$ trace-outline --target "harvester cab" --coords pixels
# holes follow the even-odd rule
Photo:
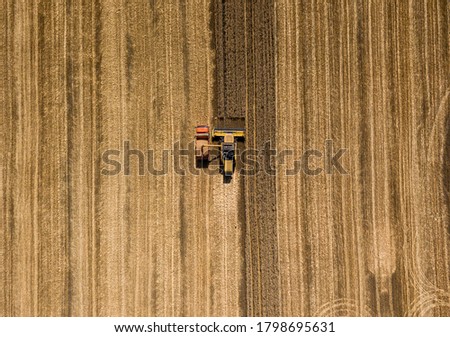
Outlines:
[[[245,138],[245,129],[241,128],[214,128],[211,133],[209,130],[209,126],[203,125],[196,126],[195,147],[195,154],[197,163],[208,162],[210,161],[209,154],[209,148],[214,147],[220,148],[220,159],[222,164],[224,176],[227,177],[231,177],[233,173],[236,153],[237,141]]]

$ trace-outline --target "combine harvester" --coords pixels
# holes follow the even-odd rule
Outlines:
[[[232,178],[236,153],[237,141],[245,138],[245,128],[213,128],[211,133],[208,125],[199,125],[194,129],[196,130],[195,139],[195,155],[197,164],[208,163],[211,161],[209,148],[220,148],[220,157],[224,175],[227,178]]]

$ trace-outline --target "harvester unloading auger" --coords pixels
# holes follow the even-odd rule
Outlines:
[[[208,125],[199,125],[196,127],[195,142],[195,155],[197,163],[208,162],[210,161],[210,153],[209,148],[220,148],[220,159],[223,166],[223,172],[225,177],[232,177],[236,153],[237,141],[245,138],[245,128],[213,128],[211,132]]]

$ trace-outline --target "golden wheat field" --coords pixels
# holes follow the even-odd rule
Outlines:
[[[450,316],[450,3],[446,0],[246,0],[94,0],[46,1],[0,0],[0,163],[0,316]],[[103,154],[109,150],[129,148],[154,151],[157,167],[164,166],[162,153],[176,144],[188,150],[197,124],[229,125],[234,123],[246,127],[246,137],[240,149],[264,150],[268,143],[275,152],[290,150],[293,154],[277,161],[265,153],[256,160],[267,162],[274,170],[253,175],[239,175],[238,167],[228,184],[221,174],[208,174],[202,169],[182,175],[173,168],[192,164],[193,155],[189,149],[181,158],[168,155],[166,174],[152,174],[145,166],[140,175],[140,156],[132,156],[129,172],[107,175]],[[345,149],[340,161],[346,172],[330,171],[331,158],[317,155],[310,164],[318,171],[287,174],[306,150],[327,151],[331,140],[334,151]]]

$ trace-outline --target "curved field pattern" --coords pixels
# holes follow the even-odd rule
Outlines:
[[[0,2],[0,316],[450,316],[450,2],[446,0],[341,1],[315,0],[169,0],[21,1],[5,0]],[[254,175],[239,174],[244,164],[239,160],[231,182],[218,173],[217,159],[208,168],[194,169],[192,144],[195,125],[246,127],[246,139],[237,149],[258,149],[257,165],[270,169]],[[120,173],[108,174],[115,166],[103,156],[110,150],[121,152],[111,155],[120,162]],[[287,153],[273,157],[268,149]],[[178,147],[189,150],[178,157]]]

